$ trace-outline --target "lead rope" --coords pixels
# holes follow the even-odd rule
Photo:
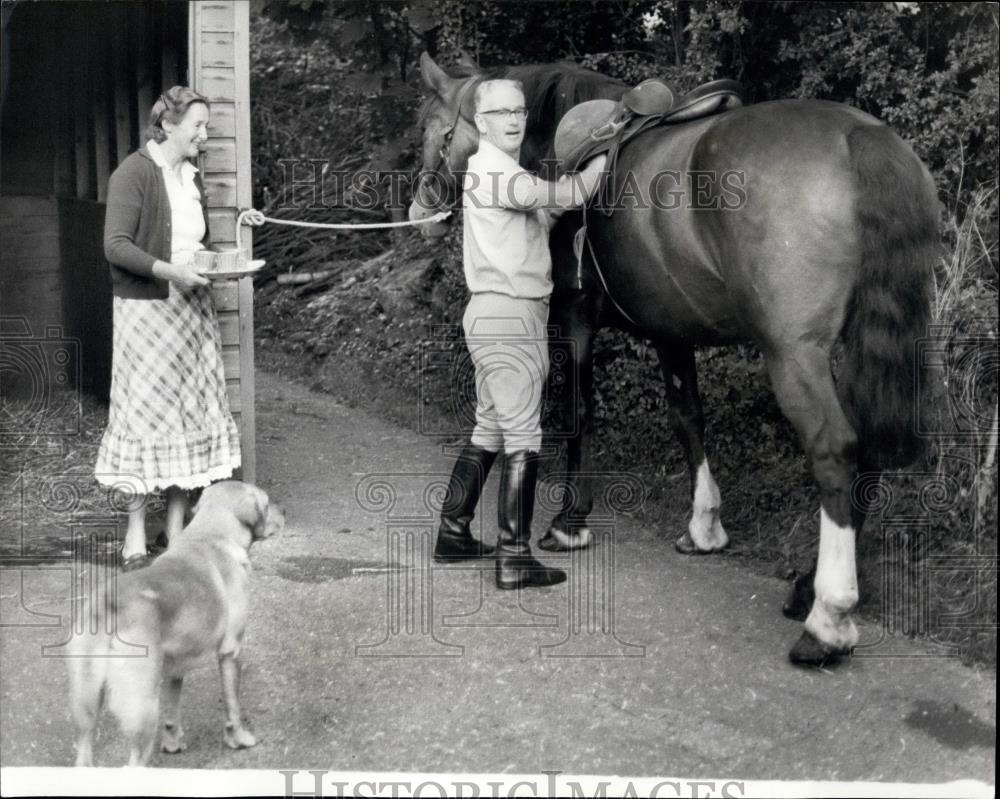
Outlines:
[[[265,222],[281,225],[307,228],[341,230],[368,230],[407,227],[443,221],[451,215],[451,211],[442,211],[426,219],[413,221],[378,223],[318,223],[281,219],[266,216],[261,212],[253,208],[244,210],[238,215],[236,230],[236,250],[242,249],[241,242],[241,231],[244,220],[250,220],[251,224],[259,225]]]
[[[442,211],[424,220],[382,223],[314,223],[268,217],[256,209],[246,209],[240,213],[237,219],[236,236],[236,249],[241,250],[241,231],[245,218],[257,225],[267,222],[280,225],[319,229],[348,230],[364,230],[406,227],[443,221],[451,215],[451,211]],[[573,249],[577,259],[576,288],[582,290],[583,255],[584,243],[589,251],[594,265],[594,269],[606,294],[619,313],[633,326],[639,326],[619,304],[609,290],[592,245],[587,234],[586,214],[588,209],[583,207],[583,224],[574,236]]]

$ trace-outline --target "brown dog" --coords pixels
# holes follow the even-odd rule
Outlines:
[[[94,731],[102,704],[106,704],[119,721],[129,745],[129,766],[147,766],[153,752],[157,730],[161,682],[166,684],[161,749],[174,754],[186,748],[178,712],[184,673],[202,656],[214,652],[219,663],[226,714],[223,742],[233,749],[255,746],[255,737],[242,725],[239,701],[240,652],[248,613],[249,547],[254,540],[265,538],[282,529],[284,515],[258,487],[230,480],[205,488],[187,527],[170,542],[167,551],[146,568],[120,575],[106,590],[103,602],[91,602],[84,616],[86,630],[72,638],[70,663],[71,706],[78,732],[76,766],[92,766]]]

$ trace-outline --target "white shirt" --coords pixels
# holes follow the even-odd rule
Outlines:
[[[543,210],[521,211],[531,175],[510,156],[486,140],[481,140],[479,150],[469,158],[463,194],[463,258],[465,277],[471,293],[496,292],[520,298],[538,299],[547,297],[552,293],[551,257],[548,245],[548,226],[546,214]]]
[[[158,143],[151,139],[147,143],[147,149],[154,163],[161,168],[164,178],[171,210],[171,261],[175,263],[190,262],[193,258],[193,253],[204,248],[201,242],[206,233],[199,189],[194,181],[194,176],[199,170],[189,161],[185,159],[181,165],[180,179],[174,170],[170,168]]]

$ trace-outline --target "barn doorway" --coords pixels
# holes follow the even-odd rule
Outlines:
[[[187,82],[188,46],[188,3],[19,2],[3,7],[3,70],[0,145],[0,315],[5,353],[1,390],[8,397],[48,390],[56,382],[106,399],[110,383],[112,301],[108,268],[103,255],[103,219],[108,177],[120,161],[142,144],[145,117],[161,87]]]

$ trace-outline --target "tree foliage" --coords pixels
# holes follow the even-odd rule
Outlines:
[[[413,154],[414,115],[422,90],[414,65],[424,49],[446,64],[468,57],[482,66],[569,59],[630,82],[660,74],[682,91],[712,78],[729,77],[743,82],[750,102],[790,97],[814,97],[850,103],[884,120],[906,138],[930,166],[949,208],[960,208],[973,188],[996,179],[998,142],[998,9],[993,3],[830,3],[797,2],[745,3],[738,0],[580,0],[544,2],[437,0],[255,0],[255,10],[288,32],[291,43],[328,52],[337,93],[353,98],[371,122],[378,157],[395,165]]]

